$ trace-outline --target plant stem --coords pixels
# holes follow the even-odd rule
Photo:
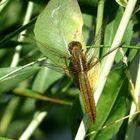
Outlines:
[[[4,124],[4,126],[1,130],[1,133],[4,134],[5,134],[8,127],[15,113],[14,113],[16,109],[16,107],[17,107],[20,100],[20,98],[13,98],[9,103],[7,106],[6,110],[5,108],[5,113],[4,113],[2,118],[0,124]],[[15,54],[14,55],[11,63],[11,67],[16,67],[18,65],[20,54],[20,50],[21,52],[22,46],[20,45],[18,45],[15,50]],[[33,3],[31,2],[29,2],[28,5],[25,17],[23,23],[23,25],[27,24],[29,21],[30,20],[33,7]],[[25,32],[24,30],[19,36],[18,39],[18,41],[23,41],[24,38],[23,37],[21,34],[23,34],[23,32],[25,33]],[[11,112],[11,109],[9,113],[9,109],[14,102],[16,104],[14,104]],[[8,115],[8,119],[7,121],[7,117]]]
[[[2,0],[0,3],[0,12],[5,8],[9,1],[10,0]]]
[[[126,8],[120,23],[117,31],[115,37],[111,46],[111,49],[113,49],[118,46],[121,42],[125,31],[127,27],[128,23],[130,19],[136,3],[136,0],[129,0]],[[95,92],[95,99],[96,105],[100,97],[106,81],[108,75],[110,71],[113,64],[114,59],[117,52],[117,50],[113,52],[106,57],[106,59],[104,67],[101,73],[99,81],[100,85],[98,86],[96,91]],[[83,140],[85,136],[86,132],[87,129],[88,131],[88,125],[83,126],[84,123],[81,122],[80,126],[76,135],[75,140]],[[84,130],[80,133],[83,128],[84,126]]]
[[[96,24],[95,37],[95,44],[93,45],[98,46],[98,49],[95,49],[96,53],[95,51],[96,56],[94,57],[99,57],[99,48],[101,44],[102,36],[102,27],[103,21],[104,7],[104,0],[98,0],[97,16],[96,20]]]
[[[98,3],[97,16],[96,28],[95,35],[95,39],[98,35],[98,41],[96,45],[99,47],[100,47],[102,35],[101,36],[102,31],[101,27],[102,27],[103,20],[104,8],[104,0],[98,0]]]
[[[136,3],[136,0],[129,0],[126,8],[124,12],[123,16],[121,20],[115,36],[112,44],[110,49],[112,50],[113,49],[119,45],[120,45],[124,34],[127,27],[128,23],[130,19]],[[114,59],[118,49],[116,50],[107,56],[105,60],[105,64],[101,73],[99,83],[100,83],[100,87],[99,85],[95,93],[96,96],[95,101],[98,102],[99,98],[100,97],[106,81],[108,75],[110,71],[113,64]]]
[[[15,55],[14,53],[13,59],[11,65],[11,67],[14,67],[18,65],[19,60],[20,56],[20,52],[22,49],[22,45],[18,45],[15,50]],[[23,26],[27,24],[29,21],[31,17],[31,15],[33,8],[33,3],[29,2],[26,14],[23,22]],[[20,42],[24,41],[24,37],[25,38],[22,34],[25,34],[26,32],[26,30],[22,31],[19,35],[18,40]]]
[[[5,134],[10,123],[15,113],[15,111],[19,103],[20,102],[19,97],[15,97],[9,102],[8,106],[7,106],[2,118],[0,124],[0,134],[3,135]]]
[[[32,121],[23,133],[20,137],[19,140],[25,140],[29,139],[30,135],[31,136],[34,131],[46,116],[47,114],[47,112],[46,111],[42,112],[44,111],[40,112],[39,111],[35,113],[37,114],[34,115],[34,119]]]
[[[39,62],[41,62],[47,59],[45,58],[47,57],[43,57],[35,61],[29,63],[16,69],[9,73],[1,77],[0,76],[0,81],[3,81],[10,76],[20,71],[21,70],[22,70],[30,66],[34,65]]]
[[[23,96],[34,99],[45,101],[50,102],[55,104],[66,105],[71,106],[72,104],[72,102],[59,99],[45,96],[38,93],[34,91],[28,89],[20,88],[16,88],[15,90],[14,88],[14,93],[17,95]]]
[[[95,37],[97,37],[97,36],[99,37],[99,41],[97,45],[100,45],[101,43],[101,31],[102,33],[101,29],[103,21],[104,5],[104,0],[99,0],[98,3],[97,15],[96,24]],[[98,35],[98,33],[100,35],[98,36]]]
[[[134,96],[135,100],[136,101],[132,102],[130,111],[130,115],[134,114],[137,110],[138,109],[139,109],[140,100],[139,96],[140,98],[140,61],[138,67],[138,68],[136,81],[135,86]],[[128,121],[127,130],[125,136],[125,140],[133,140],[134,138],[136,124],[136,120],[134,120],[134,117],[130,117]]]

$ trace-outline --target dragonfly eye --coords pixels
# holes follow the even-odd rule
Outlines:
[[[68,44],[68,48],[70,52],[71,54],[73,50],[82,50],[82,46],[80,42],[78,41],[73,41]]]

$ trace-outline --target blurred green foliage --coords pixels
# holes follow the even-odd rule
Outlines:
[[[81,120],[84,113],[84,108],[79,95],[80,93],[75,82],[75,85],[72,80],[64,75],[62,68],[58,68],[54,66],[54,62],[49,68],[42,66],[42,62],[37,62],[35,61],[44,56],[39,50],[36,43],[37,42],[25,36],[24,40],[20,42],[18,39],[21,32],[26,29],[29,37],[34,38],[33,32],[35,23],[38,16],[45,7],[48,1],[33,0],[33,9],[31,12],[31,19],[25,26],[23,23],[26,13],[27,7],[29,4],[28,0],[21,1],[19,0],[7,0],[7,3],[0,4],[0,80],[0,136],[7,137],[3,139],[18,139],[33,119],[35,120],[34,115],[39,111],[45,111],[48,113],[33,133],[31,139],[36,140],[45,139],[54,140],[58,139],[69,140],[74,139]],[[124,66],[122,60],[123,58],[121,53],[117,53],[112,71],[109,76],[101,97],[97,105],[97,120],[95,124],[90,124],[89,132],[96,130],[96,134],[86,137],[86,139],[96,139],[100,140],[111,139],[116,134],[120,133],[121,129],[119,129],[123,122],[123,121],[117,124],[114,124],[105,130],[100,130],[103,126],[125,116],[129,109],[132,98],[128,97],[130,91],[128,87],[129,83],[128,78],[125,73],[133,63],[138,54],[138,50],[132,47],[139,46],[140,28],[139,12],[136,13],[134,13],[130,21],[123,39],[124,46],[131,46],[131,48],[125,48],[124,51],[128,61],[128,66]],[[104,26],[102,37],[101,44],[105,46],[110,46],[116,32],[119,23],[124,11],[124,8],[119,6],[115,1],[105,0],[104,17],[103,21],[107,21]],[[96,0],[79,0],[78,3],[79,3],[83,20],[83,30],[82,28],[85,43],[89,46],[96,42],[94,33],[96,26],[97,11],[98,1]],[[14,67],[11,67],[12,62],[16,60],[13,57],[15,53],[19,54],[18,64]],[[100,48],[100,57],[106,53],[107,49]],[[17,45],[23,45],[20,51],[16,50]],[[45,97],[47,97],[55,101],[45,101]],[[51,26],[50,30],[55,34],[55,30]],[[70,24],[71,23],[67,22],[66,25],[69,30]],[[28,90],[32,96],[25,95]],[[135,74],[137,69],[136,68],[132,70]],[[58,33],[53,39],[53,40],[57,39]],[[43,98],[36,98],[36,94]],[[68,8],[73,10],[73,6]],[[51,70],[53,66],[55,70]],[[126,126],[122,128],[126,130]],[[30,65],[32,61],[34,64]],[[63,12],[65,14],[65,8]],[[61,20],[65,20],[62,17]]]

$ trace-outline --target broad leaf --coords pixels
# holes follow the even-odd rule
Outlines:
[[[127,6],[128,0],[115,0],[120,6],[125,7]]]
[[[68,44],[72,41],[76,40],[81,42],[84,47],[82,31],[83,22],[81,13],[77,0],[51,0],[39,16],[36,22],[34,31],[36,40],[41,43],[38,43],[38,46],[43,54],[44,54],[57,64],[58,62],[61,66],[65,65],[66,58],[69,57],[68,48]],[[64,59],[59,59],[62,58]]]
[[[33,74],[39,70],[39,67],[37,66],[33,66],[31,67],[27,67],[23,69],[20,69],[20,67],[12,68],[1,68],[0,71],[0,93],[5,92],[11,89],[19,84],[19,82],[20,82],[28,78],[33,75]],[[12,72],[15,71],[15,73]],[[4,76],[7,75],[6,77]],[[9,74],[10,73],[12,74]]]
[[[54,82],[62,77],[62,74],[55,71],[51,69],[45,68],[41,68],[43,69],[40,69],[39,73],[38,73],[34,82],[33,85],[32,89],[35,91],[37,91],[41,93],[44,93],[50,85],[54,83]]]
[[[10,139],[5,137],[0,137],[0,140],[12,140],[14,139]]]
[[[121,123],[115,124],[105,129],[106,130],[102,129],[103,126],[113,122],[114,121],[121,118],[125,115],[126,109],[126,104],[125,97],[124,93],[127,93],[128,87],[128,82],[124,73],[124,68],[122,67],[111,72],[108,78],[105,86],[101,97],[97,105],[97,119],[95,124],[91,126],[90,131],[97,131],[89,138],[92,139],[96,139],[100,140],[104,138],[104,140],[110,139],[118,130],[121,125]]]
[[[106,27],[105,31],[104,42],[105,45],[111,45],[116,33],[118,27],[121,19],[123,15],[124,9],[121,7],[119,7],[118,11],[117,11],[115,19],[109,23]],[[131,21],[130,21],[125,32],[122,42],[123,43],[126,45],[129,45],[131,41],[133,34],[133,27],[134,23]],[[118,52],[116,56],[115,61],[118,62],[121,60],[122,60],[123,55],[119,52]],[[106,49],[105,48],[103,53],[105,54],[106,53]],[[125,53],[128,49],[123,49]]]

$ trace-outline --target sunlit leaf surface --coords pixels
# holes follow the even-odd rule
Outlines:
[[[65,61],[64,58],[69,58],[68,45],[71,41],[77,40],[75,41],[80,41],[84,47],[84,45],[82,32],[82,28],[83,22],[82,17],[79,6],[76,0],[66,0],[68,1],[62,0],[51,0],[39,16],[35,25],[35,29],[34,30],[35,34],[35,38],[40,42],[41,42],[45,45],[38,44],[39,47],[43,54],[44,54],[56,63],[58,63],[61,65],[65,65]],[[64,59],[59,59],[62,57]]]

